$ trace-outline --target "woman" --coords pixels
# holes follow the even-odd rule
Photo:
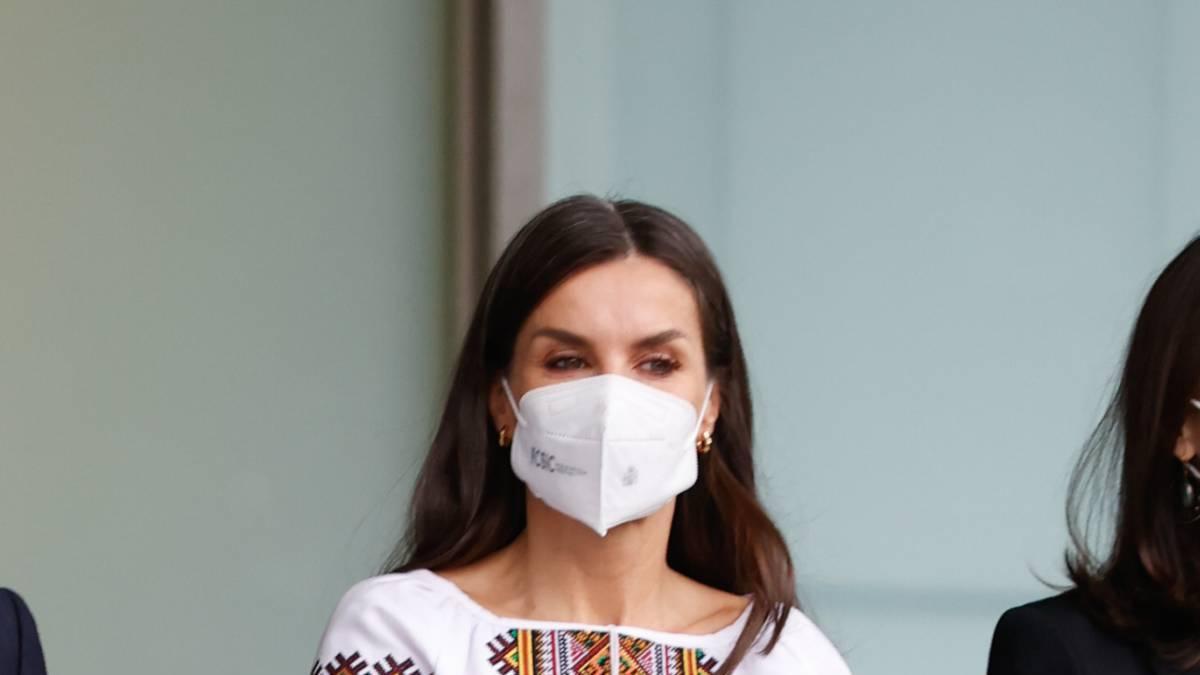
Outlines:
[[[778,673],[843,674],[849,671],[822,633],[797,610],[792,563],[785,542],[757,499],[752,456],[750,386],[732,309],[716,266],[697,234],[675,216],[649,205],[581,196],[560,201],[541,212],[517,234],[491,272],[468,330],[439,425],[415,488],[408,531],[392,573],[357,584],[343,597],[323,637],[314,674],[555,674]]]
[[[1120,383],[1107,414],[1088,443],[1073,476],[1068,519],[1073,546],[1066,559],[1073,589],[1059,596],[1010,610],[1001,617],[992,642],[989,675],[1059,673],[1121,675],[1200,673],[1200,472],[1197,468],[1200,433],[1200,241],[1194,239],[1165,269],[1149,292],[1133,330]],[[1115,514],[1115,531],[1103,533],[1108,544],[1099,556],[1088,526],[1091,515]]]

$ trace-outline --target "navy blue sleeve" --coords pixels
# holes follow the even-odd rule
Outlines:
[[[0,675],[46,675],[44,658],[34,619],[24,601],[14,592],[5,588],[0,588]]]

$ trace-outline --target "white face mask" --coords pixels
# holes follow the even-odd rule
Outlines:
[[[599,375],[533,389],[523,396],[518,407],[506,379],[501,382],[518,421],[511,448],[512,469],[532,493],[554,509],[581,522],[605,537],[609,528],[650,515],[697,481],[696,437],[713,387],[710,381],[700,414],[689,401],[619,375]]]

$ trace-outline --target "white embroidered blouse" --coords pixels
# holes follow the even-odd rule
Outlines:
[[[453,583],[427,570],[373,577],[354,586],[342,597],[323,635],[311,675],[631,675],[710,675],[730,652],[747,618],[747,611],[736,622],[716,632],[702,635],[669,633],[624,626],[602,626],[500,618],[473,601]],[[736,672],[751,675],[850,675],[847,666],[820,630],[798,610],[792,610],[780,640],[767,656],[753,649],[743,660]]]

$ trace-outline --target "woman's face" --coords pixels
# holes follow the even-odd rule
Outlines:
[[[1200,397],[1192,397],[1189,401],[1189,408],[1175,446],[1175,455],[1180,461],[1189,462],[1193,461],[1200,450],[1200,405],[1194,401],[1200,401]]]
[[[708,381],[697,302],[690,286],[672,269],[652,258],[635,255],[626,258],[600,264],[571,276],[544,298],[525,322],[517,336],[507,378],[517,401],[529,390],[570,380],[604,374],[615,374],[628,377],[688,400],[700,411]],[[496,428],[515,429],[515,417],[498,381],[490,391],[490,408]],[[712,430],[719,412],[719,392],[715,386],[700,430]]]

